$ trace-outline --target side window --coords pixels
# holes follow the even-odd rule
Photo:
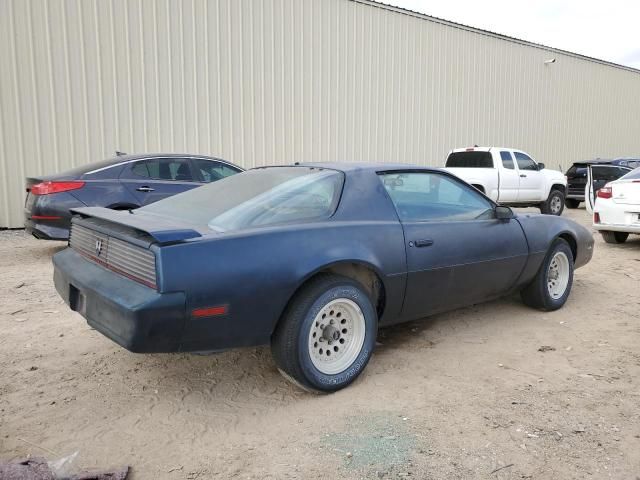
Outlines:
[[[395,206],[401,221],[410,222],[458,221],[494,218],[493,205],[473,188],[442,174],[426,172],[406,172],[402,173],[385,173],[378,175]]]
[[[518,166],[519,170],[538,171],[537,164],[527,155],[520,152],[513,152],[516,159]]]
[[[180,159],[167,158],[163,159],[150,159],[137,162],[133,165],[131,171],[135,176],[148,178],[158,180],[193,181],[191,171],[188,160]]]
[[[149,161],[139,161],[135,163],[134,163],[131,169],[131,172],[136,176],[149,178],[152,176],[151,175],[147,166]]]
[[[508,151],[501,151],[500,154],[502,162],[503,167],[507,169],[515,169],[514,165],[513,158],[510,152]]]
[[[235,174],[240,172],[235,169],[230,167],[223,163],[204,159],[195,159],[194,162],[198,173],[204,183],[210,183]]]

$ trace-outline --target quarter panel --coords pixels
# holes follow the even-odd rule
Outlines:
[[[250,231],[239,234],[220,235],[159,248],[162,291],[187,291],[187,308],[189,312],[197,308],[228,305],[228,315],[219,317],[192,318],[187,321],[182,348],[186,350],[205,349],[207,345],[224,344],[228,346],[256,345],[267,343],[276,324],[293,294],[310,276],[327,266],[340,262],[353,262],[371,265],[380,275],[387,294],[387,306],[385,318],[394,316],[400,312],[405,286],[405,257],[403,232],[398,222],[328,222]]]
[[[75,196],[87,206],[108,207],[114,205],[139,205],[139,202],[136,200],[119,180],[108,179],[106,180],[88,180],[83,188],[72,192]]]

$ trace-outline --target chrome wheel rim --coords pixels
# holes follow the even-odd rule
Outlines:
[[[567,256],[564,252],[557,252],[553,257],[549,265],[547,276],[547,285],[550,296],[555,300],[563,296],[567,288],[569,282],[570,268],[569,260]]]
[[[310,330],[308,340],[308,351],[313,365],[323,374],[332,375],[341,373],[351,366],[361,352],[364,343],[366,326],[364,314],[356,303],[349,299],[340,298],[332,301],[325,305],[316,316]]]
[[[551,200],[550,205],[551,212],[555,214],[559,213],[559,212],[561,208],[561,200],[559,196],[558,195],[554,195]]]

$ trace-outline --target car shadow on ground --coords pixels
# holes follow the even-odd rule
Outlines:
[[[221,408],[231,411],[242,410],[245,406],[255,408],[256,397],[265,405],[282,405],[309,394],[287,381],[280,375],[272,358],[269,346],[260,346],[204,355],[191,353],[143,355],[129,353],[119,349],[107,358],[110,364],[107,368],[116,376],[122,375],[120,381],[130,385],[139,384],[138,388],[145,392],[162,392],[162,396],[175,397],[181,402],[195,401],[196,403],[218,401],[224,402]],[[435,347],[439,342],[450,337],[465,337],[465,342],[477,338],[476,343],[484,343],[484,332],[497,328],[507,318],[529,311],[515,295],[483,304],[468,307],[422,319],[392,326],[381,328],[378,335],[378,344],[374,353],[376,363],[385,362],[388,355],[397,350],[412,350]],[[503,315],[487,315],[487,311],[501,310]],[[355,383],[366,381],[366,374]]]

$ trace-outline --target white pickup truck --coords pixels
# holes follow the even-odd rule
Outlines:
[[[504,205],[521,207],[534,206],[539,208],[543,214],[561,215],[565,204],[566,179],[562,172],[545,169],[544,163],[538,163],[525,152],[509,148],[495,147],[472,147],[451,150],[446,160],[445,169],[472,185],[496,202]]]

